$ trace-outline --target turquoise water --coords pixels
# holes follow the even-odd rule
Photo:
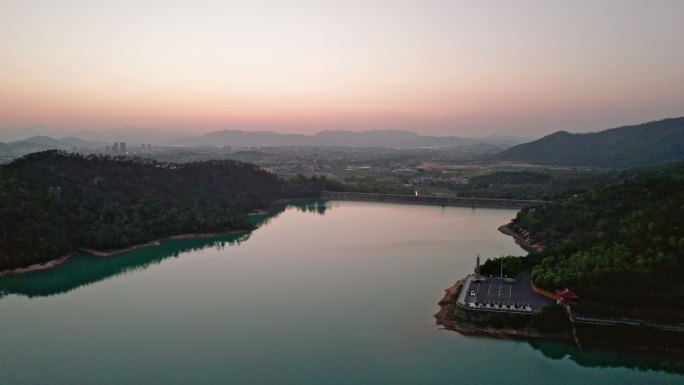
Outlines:
[[[281,209],[273,218],[253,218],[263,225],[253,233],[206,240],[165,241],[160,248],[142,249],[106,260],[78,255],[59,268],[0,280],[0,384],[508,384],[684,384],[684,363],[675,357],[600,351],[579,351],[563,343],[467,337],[436,327],[433,316],[444,289],[472,270],[476,254],[487,256],[524,253],[511,239],[496,230],[516,214],[513,210],[454,208],[350,202],[315,202]]]

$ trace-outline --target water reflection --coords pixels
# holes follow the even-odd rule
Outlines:
[[[235,246],[247,241],[252,233],[246,233],[211,238],[172,240],[162,241],[160,246],[140,249],[108,258],[98,258],[84,253],[76,255],[62,265],[55,268],[0,279],[0,298],[10,294],[24,295],[30,297],[48,296],[65,293],[83,286],[89,285],[118,275],[125,274],[140,270],[156,265],[169,258],[175,258],[184,253],[210,248],[222,249],[227,246]],[[323,215],[329,208],[324,201],[301,201],[280,204],[272,206],[267,213],[250,217],[250,222],[258,226],[264,226],[289,208],[293,208],[302,212]]]
[[[280,216],[286,209],[291,208],[301,212],[323,215],[332,208],[330,201],[316,200],[302,200],[302,201],[278,203],[270,206],[268,210],[263,213],[255,214],[250,215],[250,223],[251,223],[257,226],[262,226],[266,225]]]
[[[212,247],[220,248],[239,244],[249,239],[251,233],[245,233],[214,238],[175,240],[163,241],[159,247],[141,249],[108,258],[100,258],[85,254],[79,254],[71,258],[64,264],[55,268],[21,275],[6,277],[0,280],[0,291],[3,295],[12,294],[24,295],[29,297],[46,296],[64,293],[115,276],[147,268],[153,265],[159,264],[165,259],[178,257],[180,254]]]
[[[164,242],[161,247],[141,250],[105,260],[81,255],[58,269],[0,280],[0,291],[17,294],[0,301],[0,383],[89,383],[111,384],[130,383],[141,377],[149,384],[224,383],[267,384],[292,383],[417,383],[574,384],[681,383],[681,369],[671,357],[650,359],[612,353],[580,352],[573,347],[551,342],[466,339],[454,333],[449,336],[433,327],[429,317],[444,285],[471,270],[473,251],[493,255],[518,251],[513,242],[495,229],[515,214],[510,210],[480,210],[471,218],[468,209],[448,208],[449,215],[441,215],[439,208],[355,202],[310,202],[293,206],[281,205],[271,213],[281,220],[254,233],[210,239],[192,239]],[[32,300],[22,296],[47,296],[74,290],[68,294]],[[252,219],[263,227],[270,218],[264,215]],[[90,284],[98,285],[79,291],[73,289]],[[213,250],[225,247],[224,253]]]
[[[610,368],[621,367],[633,369],[637,369],[643,371],[647,370],[664,371],[672,373],[684,374],[684,355],[649,352],[619,351],[592,348],[580,350],[571,344],[567,343],[545,340],[530,340],[525,341],[536,350],[540,351],[544,356],[550,359],[555,360],[569,359],[583,367],[593,367]]]

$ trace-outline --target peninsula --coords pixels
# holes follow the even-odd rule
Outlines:
[[[684,165],[677,165],[646,170],[629,180],[609,185],[602,189],[572,196],[554,203],[548,203],[522,209],[511,222],[499,229],[514,238],[531,252],[525,257],[510,256],[486,261],[476,274],[460,281],[450,289],[440,303],[440,312],[436,315],[439,325],[468,334],[479,333],[497,335],[569,339],[582,344],[671,351],[684,351],[684,240]],[[533,298],[549,298],[551,306],[534,305]],[[579,298],[568,301],[562,294],[575,292]],[[489,278],[493,275],[508,276],[513,278]],[[558,300],[563,306],[553,305]]]
[[[176,236],[205,236],[254,229],[248,220],[249,212],[267,207],[273,202],[283,199],[317,197],[326,189],[340,189],[339,185],[323,177],[295,177],[287,181],[254,165],[230,160],[215,160],[180,164],[164,163],[146,159],[72,154],[54,150],[31,154],[0,167],[0,271],[6,274],[51,267],[64,261],[66,256],[78,250],[85,250],[96,255],[106,256],[135,247],[154,246],[159,239]]]

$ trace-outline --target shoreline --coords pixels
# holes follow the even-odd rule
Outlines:
[[[515,231],[511,226],[512,222],[510,222],[497,228],[499,229],[497,230],[506,235],[513,237],[516,242],[517,243],[524,248],[533,250],[536,252],[541,252],[545,249],[543,246],[537,243],[532,242],[529,238],[522,234]]]
[[[255,230],[257,228],[253,226],[248,228],[218,232],[177,234],[143,243],[122,248],[107,250],[98,250],[85,248],[81,248],[76,251],[70,253],[43,263],[39,263],[24,267],[4,270],[0,271],[0,278],[24,274],[54,268],[63,264],[79,252],[85,252],[95,257],[106,258],[148,247],[156,247],[160,246],[162,241],[169,240],[195,239],[208,238],[240,234]],[[267,215],[271,213],[270,209],[272,205],[290,203],[299,200],[286,198],[273,201],[268,207],[253,210],[247,213],[248,216],[263,215]]]
[[[193,239],[217,237],[227,235],[238,234],[254,230],[256,228],[247,228],[249,229],[232,230],[221,232],[201,233],[179,234],[161,238],[140,244],[128,246],[123,248],[107,250],[100,250],[85,248],[81,248],[76,251],[42,263],[38,263],[24,267],[4,270],[0,271],[0,278],[17,275],[54,268],[63,264],[70,258],[79,252],[85,252],[93,256],[103,258],[107,258],[143,248],[160,246],[161,242],[165,240]],[[270,207],[277,204],[284,204],[307,199],[297,199],[285,198],[274,201],[266,208],[252,210],[246,215],[251,216],[266,215],[271,214]],[[504,232],[502,228],[509,225],[504,225],[498,229],[505,234],[513,236],[514,232],[510,230],[511,234]]]
[[[268,215],[270,211],[263,209],[258,209],[260,210],[255,210],[251,212],[248,213],[248,216]]]
[[[52,260],[42,263],[35,264],[25,267],[0,271],[0,278],[23,274],[32,272],[50,269],[61,265],[74,255],[77,253],[73,252],[71,253]]]
[[[80,251],[86,252],[94,256],[106,258],[120,254],[144,248],[160,246],[162,241],[171,240],[193,239],[210,238],[228,235],[234,235],[243,233],[253,230],[251,229],[244,229],[240,230],[231,230],[223,232],[198,233],[180,234],[161,238],[148,242],[127,247],[118,249],[104,250],[99,250],[83,248]]]
[[[104,258],[143,248],[159,246],[161,241],[159,240],[152,241],[119,249],[103,250],[99,250],[84,248],[78,250],[85,252],[94,256]]]
[[[228,235],[233,235],[245,233],[254,230],[252,227],[248,229],[232,230],[221,232],[201,233],[179,234],[161,238],[140,244],[129,246],[124,248],[107,250],[98,250],[85,248],[81,248],[77,251],[48,261],[44,263],[35,264],[25,267],[0,271],[0,278],[19,275],[39,271],[51,269],[62,265],[79,252],[84,252],[96,257],[103,258],[107,258],[144,248],[160,246],[162,241],[171,240],[193,239],[210,238]]]

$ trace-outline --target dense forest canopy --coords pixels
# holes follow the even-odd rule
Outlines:
[[[547,289],[570,287],[586,299],[584,306],[601,305],[592,307],[593,311],[609,311],[614,308],[656,310],[679,318],[684,310],[684,164],[641,173],[633,179],[612,184],[602,189],[577,195],[558,202],[522,210],[511,224],[517,231],[527,235],[535,242],[544,246],[542,253],[533,256],[533,279],[536,284]],[[642,312],[640,316],[653,315]]]
[[[475,176],[471,178],[469,183],[450,187],[453,190],[457,192],[459,196],[470,197],[481,197],[511,199],[549,200],[555,200],[576,194],[600,188],[611,182],[629,178],[631,171],[627,170],[615,171],[581,170],[544,170],[520,171],[500,171],[488,174]]]
[[[133,159],[123,157],[85,156],[55,151],[48,151],[28,155],[0,168],[0,270],[25,266],[46,261],[82,248],[111,249],[147,242],[161,237],[184,233],[213,232],[250,228],[246,218],[249,211],[267,206],[278,198],[317,197],[323,189],[340,189],[337,184],[324,178],[296,177],[288,181],[250,164],[227,160],[174,164],[161,163],[153,160]]]

